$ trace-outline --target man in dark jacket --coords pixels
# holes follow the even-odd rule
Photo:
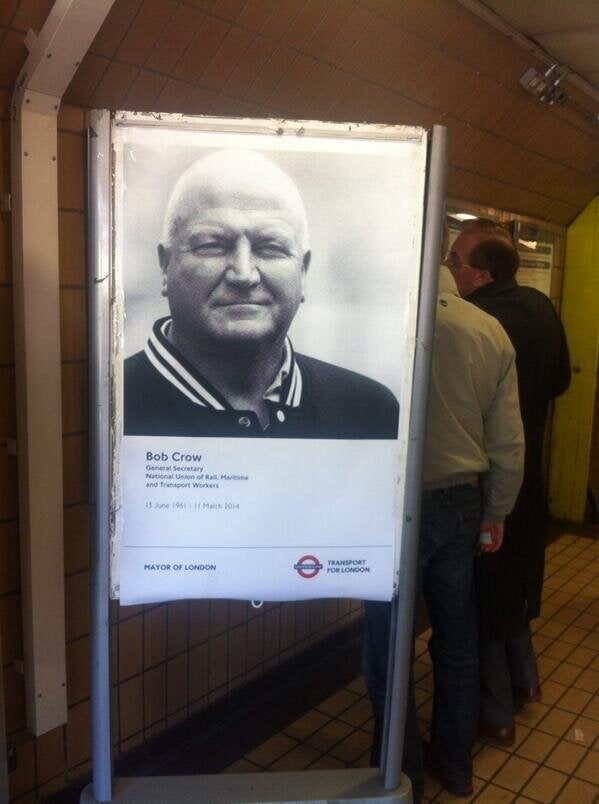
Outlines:
[[[478,219],[464,225],[452,248],[447,260],[461,295],[500,321],[515,348],[521,412],[525,436],[525,467],[523,484],[513,512],[506,520],[503,549],[495,554],[483,554],[478,561],[477,573],[481,645],[481,737],[506,746],[513,743],[515,736],[513,710],[519,705],[540,700],[541,693],[529,622],[540,614],[547,518],[542,461],[545,422],[550,401],[566,391],[570,381],[570,367],[567,343],[562,325],[549,299],[536,289],[518,285],[515,276],[519,264],[517,251],[506,229],[492,221]]]

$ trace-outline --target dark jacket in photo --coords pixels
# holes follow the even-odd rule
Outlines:
[[[270,413],[270,422],[266,430],[262,428],[255,412],[234,410],[227,402],[162,336],[158,321],[146,348],[124,361],[124,435],[303,438],[326,439],[396,439],[398,434],[399,405],[393,394],[384,385],[357,373],[304,355],[292,353],[290,368],[275,396],[265,399]]]

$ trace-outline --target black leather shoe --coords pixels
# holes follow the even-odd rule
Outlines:
[[[454,796],[462,798],[470,798],[474,793],[474,788],[471,781],[464,784],[459,784],[448,779],[445,771],[432,750],[430,743],[428,741],[422,740],[423,756],[423,763],[426,771],[438,781],[446,791]]]
[[[515,728],[514,724],[507,727],[500,727],[487,723],[480,723],[479,728],[478,737],[480,741],[493,744],[504,747],[510,747],[515,741]]]
[[[514,687],[513,691],[514,711],[516,711],[526,704],[530,704],[542,701],[542,691],[540,686],[536,686],[529,688]]]

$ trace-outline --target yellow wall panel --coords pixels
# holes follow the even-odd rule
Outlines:
[[[562,298],[562,318],[568,339],[573,370],[572,383],[568,393],[556,402],[552,436],[551,463],[549,492],[551,514],[556,518],[581,523],[584,518],[589,467],[594,404],[597,380],[597,355],[599,327],[599,196],[588,206],[568,228]]]

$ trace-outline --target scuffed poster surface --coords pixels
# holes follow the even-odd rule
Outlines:
[[[329,596],[390,600],[397,573],[418,296],[426,161],[426,134],[421,129],[266,121],[234,121],[116,114],[112,132],[114,162],[113,207],[113,394],[115,431],[113,457],[114,558],[111,569],[113,593],[125,604],[201,597],[275,601]]]

